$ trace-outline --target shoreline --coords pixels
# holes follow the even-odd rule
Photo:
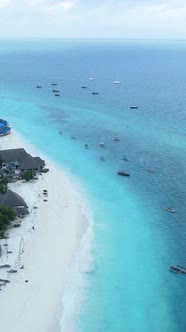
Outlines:
[[[18,272],[14,274],[9,274],[8,277],[11,283],[1,287],[0,298],[0,312],[1,328],[10,332],[29,332],[33,331],[38,332],[43,332],[60,331],[60,322],[64,307],[63,295],[69,276],[69,270],[74,258],[81,246],[82,241],[89,229],[88,219],[79,200],[78,193],[76,193],[67,176],[50,161],[46,159],[46,165],[49,169],[49,172],[42,175],[38,175],[38,179],[30,182],[20,181],[15,182],[8,185],[9,188],[19,194],[26,202],[29,208],[29,215],[23,218],[19,229],[11,228],[8,233],[10,238],[7,240],[8,248],[13,253],[6,255],[6,245],[5,240],[0,240],[2,251],[2,256],[0,259],[0,265],[6,264],[10,264],[12,268],[16,267]],[[34,156],[39,156],[14,129],[11,134],[0,139],[0,146],[1,150],[22,147],[29,153]],[[47,189],[48,193],[47,201],[44,201],[43,193],[43,189]],[[0,273],[0,278],[7,278],[7,274],[1,268]],[[24,269],[20,269],[23,265]]]

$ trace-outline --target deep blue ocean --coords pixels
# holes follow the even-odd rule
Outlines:
[[[52,160],[59,164],[83,187],[93,215],[94,241],[91,252],[93,259],[93,267],[84,273],[85,285],[82,289],[84,300],[81,305],[81,310],[71,317],[74,322],[75,332],[186,332],[186,276],[169,272],[169,266],[178,264],[186,267],[186,166],[186,41],[74,40],[59,40],[0,40],[0,117],[5,119],[31,143]],[[117,176],[118,169],[130,173],[130,177]],[[122,83],[113,85],[117,72]],[[175,209],[176,213],[171,213],[163,209],[168,206]],[[53,89],[60,90],[60,96],[54,96]],[[117,142],[113,140],[116,135],[121,139]],[[99,146],[100,141],[105,143],[105,148]],[[153,168],[155,172],[148,172],[148,168]],[[89,80],[89,76],[94,76],[95,80]],[[138,109],[130,109],[135,104]],[[88,144],[89,149],[85,149],[84,144]],[[105,161],[100,160],[100,156],[104,157]],[[35,88],[38,84],[43,88]],[[59,84],[52,87],[51,83]],[[93,95],[92,91],[100,94]]]

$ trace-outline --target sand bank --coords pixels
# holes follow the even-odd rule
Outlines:
[[[85,232],[87,225],[86,217],[82,214],[82,209],[78,202],[78,198],[65,174],[53,164],[44,158],[47,166],[51,170],[47,173],[39,176],[38,180],[28,183],[21,181],[12,184],[8,187],[22,196],[25,200],[29,207],[30,214],[23,219],[21,227],[9,229],[8,250],[13,252],[7,255],[7,248],[5,239],[0,241],[3,250],[0,265],[5,264],[10,264],[13,268],[17,268],[18,273],[12,274],[8,274],[5,269],[0,269],[0,278],[8,278],[11,283],[1,287],[0,296],[0,322],[2,331],[13,332],[55,332],[59,331],[59,324],[62,313],[62,302],[61,300],[66,282],[68,268],[75,252],[79,247],[83,232]],[[42,158],[43,156],[31,149],[19,135],[13,131],[9,136],[0,138],[0,149],[7,149],[24,147],[26,151],[34,156],[38,155]],[[43,197],[43,189],[48,190],[48,197]],[[24,269],[19,268],[24,264]]]

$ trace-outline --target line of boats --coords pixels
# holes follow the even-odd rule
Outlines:
[[[52,92],[54,92],[55,97],[56,96],[60,96],[60,91],[58,90],[53,89]],[[121,84],[121,82],[118,78],[118,73],[117,75],[117,79],[113,81],[113,84]],[[138,109],[138,106],[134,105],[130,106],[130,109]],[[95,81],[95,77],[91,76],[90,75],[89,80],[93,81],[94,79]],[[93,90],[92,95],[99,95],[99,92],[94,92]],[[36,85],[36,88],[40,89],[43,87],[40,85]],[[52,86],[56,86],[59,84],[57,83],[51,83]],[[82,89],[87,89],[87,86],[81,86]]]
[[[121,176],[129,177],[130,175],[130,173],[128,173],[122,170],[118,170],[120,171],[117,171],[117,174]],[[169,207],[164,207],[164,211],[165,210],[171,213],[175,213],[176,211],[173,209]],[[52,92],[53,92],[55,96],[60,96],[60,91],[55,89],[53,89]],[[114,81],[112,82],[115,84],[120,84],[121,82],[118,78],[118,73],[117,75],[117,79]],[[152,168],[147,168],[147,171],[153,173],[156,171]],[[120,140],[118,136],[116,136],[112,139],[115,141],[119,141]],[[129,109],[136,109],[139,107],[134,105],[129,107],[131,108]],[[120,159],[127,161],[128,161],[128,158],[124,156]],[[92,81],[95,80],[95,77],[91,76],[88,78]],[[99,145],[101,146],[99,147],[105,147],[105,145],[102,141]],[[100,156],[100,160],[105,161],[105,158],[102,156]],[[87,149],[89,148],[88,144],[86,144],[83,146]],[[52,86],[56,86],[59,84],[55,83],[51,83]],[[100,94],[97,92],[92,92],[93,95]],[[37,84],[36,88],[42,88],[42,86],[38,85]],[[80,87],[83,89],[84,89],[88,88],[85,86]],[[62,135],[62,133],[63,132],[59,131],[59,134]],[[75,137],[72,138],[75,139]]]
[[[123,176],[128,177],[130,176],[130,173],[128,173],[122,170],[118,170],[117,173],[119,176]],[[164,206],[163,208],[164,210],[169,212],[171,213],[175,213],[176,211],[176,210],[170,207],[168,207]],[[146,168],[148,172],[153,173],[156,171],[152,168]],[[115,141],[119,141],[120,140],[118,136],[116,136],[112,139]],[[121,159],[127,161],[128,161],[128,158],[126,156],[122,156]],[[101,147],[105,147],[105,144],[102,142],[100,142],[99,145]],[[102,161],[105,161],[105,158],[102,156],[101,156],[98,158]],[[87,149],[89,149],[89,145],[87,144],[86,144],[83,146]],[[60,134],[63,134],[61,133],[63,132],[59,131]],[[71,137],[74,139],[75,139],[75,137]]]
[[[55,89],[53,89],[52,92],[53,92],[55,96],[60,96],[60,91]],[[41,89],[42,87],[43,86],[37,85],[36,84],[36,88]],[[52,86],[56,86],[59,84],[55,83],[51,83]]]

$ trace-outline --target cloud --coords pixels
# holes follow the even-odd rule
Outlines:
[[[110,11],[117,12],[120,14],[122,10],[123,14],[124,14],[126,10],[139,8],[139,9],[155,7],[160,8],[160,7],[170,9],[174,9],[179,8],[177,9],[185,8],[186,2],[185,0],[100,0],[87,0],[89,1],[83,0],[77,0],[77,9],[78,7],[82,10],[87,10],[91,9],[96,10],[100,8],[104,8],[106,12]]]
[[[69,10],[75,6],[75,2],[71,1],[64,1],[60,3],[59,6],[64,9],[67,10]]]
[[[74,5],[74,1],[72,0],[29,0],[23,0],[26,7],[27,4],[27,7],[39,7],[41,9],[49,8],[53,9],[57,9],[61,8],[67,10],[71,9]]]
[[[58,10],[62,9],[65,10],[69,10],[73,8],[74,6],[75,8],[75,2],[70,0],[63,0],[65,1],[61,1],[57,3],[54,3],[49,6],[48,5],[48,9],[53,10]]]
[[[186,23],[186,0],[0,0],[0,10],[4,12],[0,17],[0,24],[5,28],[0,30],[0,36],[9,35],[15,36],[15,30],[17,35],[24,36],[42,37],[83,38],[165,38],[186,38],[185,21]]]
[[[11,0],[0,0],[0,8],[6,7],[10,5],[11,4]]]

